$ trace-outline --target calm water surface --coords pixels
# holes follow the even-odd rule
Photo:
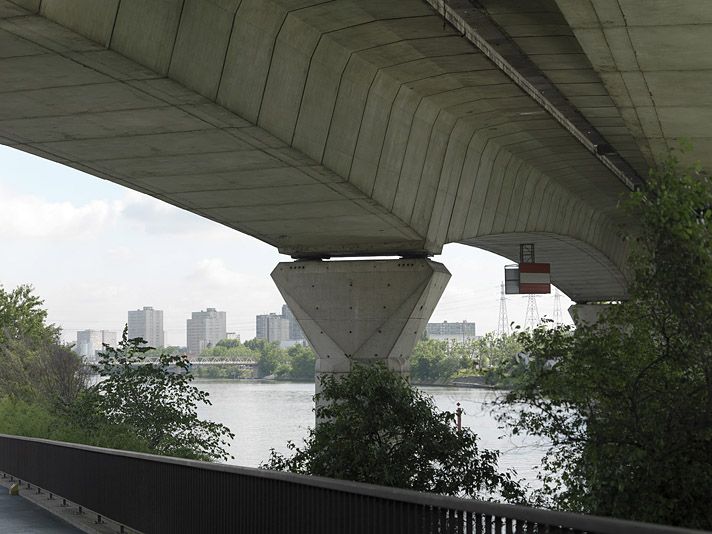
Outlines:
[[[314,425],[313,403],[314,385],[309,383],[267,382],[208,380],[196,380],[194,384],[209,393],[213,405],[199,409],[200,416],[227,425],[236,435],[229,450],[235,458],[231,463],[245,466],[254,467],[267,460],[271,448],[284,453],[288,439],[300,443],[307,434],[307,428]],[[480,438],[480,447],[501,450],[500,466],[515,468],[520,477],[533,481],[536,474],[535,466],[539,463],[545,448],[532,438],[501,438],[503,431],[499,429],[488,405],[499,393],[487,390],[458,388],[424,387],[423,391],[432,396],[439,409],[454,411],[458,401],[465,411],[462,419],[463,425],[471,428]]]

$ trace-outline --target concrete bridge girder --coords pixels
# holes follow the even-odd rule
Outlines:
[[[0,136],[9,144],[145,192],[262,239],[288,253],[346,255],[377,253],[438,253],[445,242],[477,243],[477,237],[538,232],[565,235],[588,244],[591,253],[619,262],[622,245],[610,237],[616,224],[627,223],[612,211],[623,187],[532,101],[424,3],[413,0],[386,2],[268,0],[157,2],[113,0],[98,4],[89,0],[22,2],[43,16],[14,16],[0,20],[0,36],[29,48],[20,55],[0,61],[13,72],[3,90],[5,106],[0,106]],[[572,294],[589,284],[590,273],[581,273],[574,286],[561,288]],[[51,23],[48,18],[77,31],[92,42]],[[561,255],[563,271],[575,268]]]
[[[681,136],[692,143],[692,152],[681,157],[688,162],[700,161],[707,169],[712,165],[712,135],[709,126],[712,115],[712,102],[706,89],[712,82],[712,65],[709,36],[712,26],[712,4],[703,0],[672,0],[664,2],[637,2],[633,0],[590,0],[583,2],[572,0],[554,0],[570,30],[600,79],[612,104],[619,109],[625,131],[633,138],[636,146],[651,165],[671,147],[676,147]]]

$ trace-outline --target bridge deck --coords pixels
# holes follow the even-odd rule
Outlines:
[[[42,533],[65,534],[76,533],[80,531],[47,511],[23,498],[10,496],[4,487],[0,487],[0,532],[11,532],[15,534],[32,533]]]

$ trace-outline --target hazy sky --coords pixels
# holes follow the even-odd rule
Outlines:
[[[268,275],[279,261],[290,260],[270,245],[147,196],[35,156],[0,146],[0,284],[7,289],[29,282],[45,301],[50,321],[62,326],[66,341],[76,341],[76,330],[103,329],[120,331],[127,320],[127,310],[150,306],[163,310],[167,344],[186,345],[186,321],[191,312],[211,307],[226,311],[228,331],[237,331],[243,340],[255,337],[255,314],[280,311],[283,300]],[[435,260],[445,263],[453,276],[433,316],[432,321],[475,321],[479,335],[498,327],[499,287],[508,260],[473,247],[451,244]],[[507,302],[510,322],[524,323],[526,297],[510,296]],[[554,296],[538,297],[539,314],[553,316]],[[561,300],[564,318],[569,320],[566,310],[571,303],[563,294]]]

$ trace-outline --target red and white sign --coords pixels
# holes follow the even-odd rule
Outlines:
[[[519,294],[546,294],[551,292],[550,285],[551,280],[549,263],[519,263]]]

